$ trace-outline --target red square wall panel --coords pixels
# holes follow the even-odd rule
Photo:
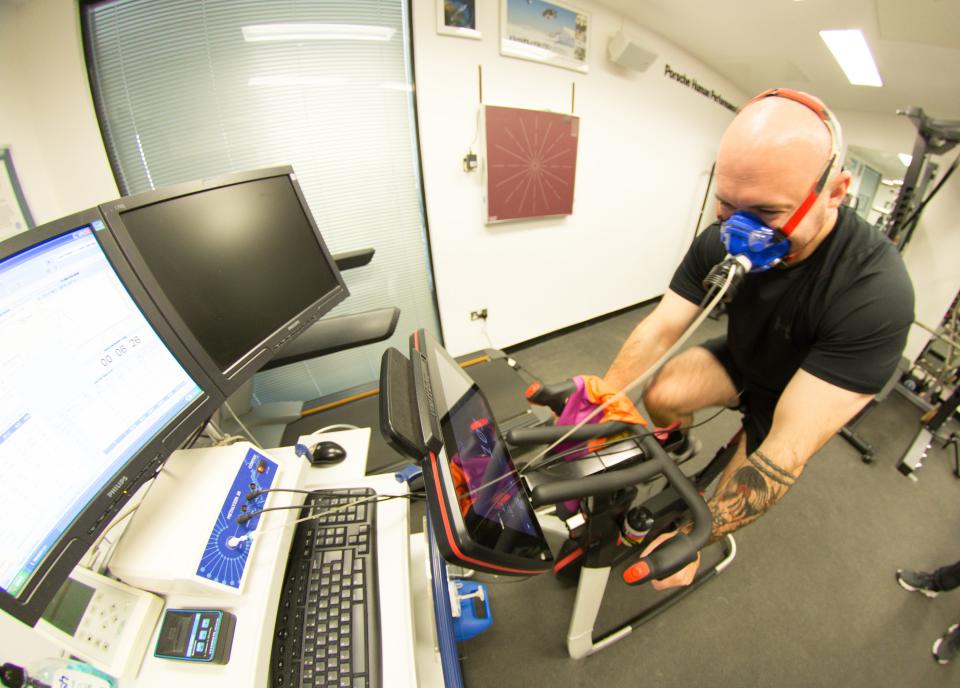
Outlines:
[[[572,214],[576,166],[579,118],[571,115],[516,108],[485,106],[487,193],[487,223]]]

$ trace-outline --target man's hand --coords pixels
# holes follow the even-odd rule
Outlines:
[[[690,585],[693,581],[699,567],[700,559],[699,551],[696,559],[692,562],[675,573],[661,580],[651,579],[651,586],[656,590],[663,590],[674,587]],[[666,541],[671,539],[678,533],[674,531],[672,532],[664,533],[655,538],[643,551],[641,556],[645,556],[654,551],[660,545]]]

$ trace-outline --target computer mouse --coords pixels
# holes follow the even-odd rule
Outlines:
[[[328,441],[321,441],[314,449],[311,455],[310,464],[314,466],[323,466],[335,464],[342,461],[346,458],[347,454],[346,450],[336,442]]]

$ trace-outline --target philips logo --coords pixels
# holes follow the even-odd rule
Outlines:
[[[118,482],[106,493],[111,499],[116,497],[117,493],[129,482],[129,478],[125,475],[118,480]]]

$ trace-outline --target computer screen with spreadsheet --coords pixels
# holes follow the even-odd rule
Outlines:
[[[0,244],[0,467],[6,488],[0,507],[0,608],[32,625],[71,569],[135,489],[154,474],[163,460],[223,399],[210,396],[201,385],[211,385],[153,311],[149,320],[140,304],[150,305],[142,291],[131,292],[128,283],[138,288],[96,209],[49,224]]]

